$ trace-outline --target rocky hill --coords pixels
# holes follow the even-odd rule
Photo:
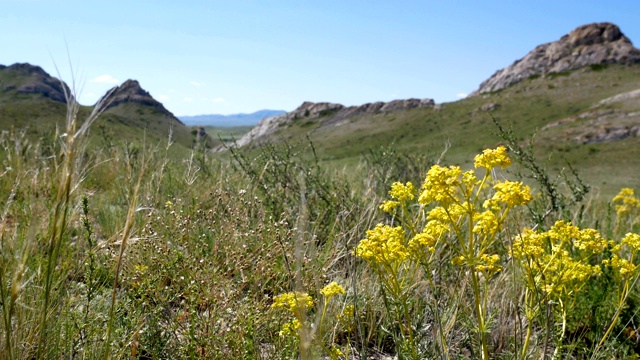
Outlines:
[[[4,93],[25,94],[27,95],[32,94],[41,96],[57,102],[66,103],[65,91],[70,95],[69,87],[58,79],[51,76],[40,67],[25,63],[17,63],[9,66],[0,65],[0,94]]]
[[[163,114],[171,117],[181,123],[180,120],[169,111],[159,102],[152,97],[149,92],[143,89],[137,80],[133,80],[129,79],[119,86],[115,87],[108,91],[101,101],[105,103],[106,110],[116,107],[122,104],[136,104],[150,107]]]
[[[516,61],[511,65],[498,71],[488,79],[480,84],[479,88],[472,94],[485,93],[503,89],[513,84],[534,76],[543,76],[550,73],[558,73],[573,70],[592,65],[619,64],[627,64],[640,63],[640,50],[634,47],[632,43],[621,31],[617,25],[604,22],[580,26],[561,38],[557,41],[538,46],[524,57]]]
[[[51,76],[40,67],[26,63],[18,63],[8,66],[0,65],[0,128],[17,127],[28,128],[32,136],[41,136],[60,123],[65,117],[67,100],[65,94],[72,96],[70,89],[64,82]],[[170,132],[176,142],[190,148],[198,135],[198,131],[187,127],[159,102],[140,86],[137,80],[127,80],[122,85],[112,88],[99,102],[103,107],[98,125],[103,135],[116,139],[128,141],[145,138],[152,139],[166,139]],[[91,106],[81,106],[82,117],[98,104]]]
[[[236,142],[237,146],[244,146],[252,143],[254,144],[263,142],[279,128],[294,121],[303,119],[307,121],[318,119],[322,121],[322,126],[337,124],[347,119],[359,116],[379,114],[411,109],[415,108],[432,107],[436,104],[433,99],[408,99],[404,100],[397,100],[389,102],[379,102],[369,103],[358,106],[353,106],[347,107],[341,104],[324,102],[317,103],[309,102],[305,102],[296,109],[285,114],[266,118],[259,122],[252,130]]]

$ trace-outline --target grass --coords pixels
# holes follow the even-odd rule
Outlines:
[[[295,358],[299,351],[308,358],[341,353],[363,356],[391,355],[468,357],[480,348],[473,335],[473,295],[465,285],[467,277],[452,265],[449,250],[430,266],[439,269],[432,285],[438,300],[434,307],[417,296],[430,288],[426,278],[419,277],[402,297],[413,314],[412,351],[405,349],[393,307],[386,306],[375,273],[352,253],[357,245],[378,222],[388,223],[393,219],[377,208],[386,197],[389,182],[422,176],[406,171],[408,165],[426,169],[439,158],[439,154],[420,160],[391,147],[370,153],[358,167],[359,177],[321,166],[302,154],[313,152],[310,144],[285,144],[263,148],[258,156],[238,152],[229,159],[192,156],[177,160],[168,156],[172,148],[167,143],[143,144],[135,153],[126,145],[107,148],[93,145],[80,152],[77,143],[62,145],[58,134],[48,149],[16,132],[2,134],[4,171],[0,184],[6,199],[1,225],[2,254],[0,268],[3,324],[0,332],[3,358],[241,358],[272,359]],[[513,328],[522,291],[510,278],[518,272],[505,262],[503,274],[491,278],[487,292],[490,318],[485,346],[491,357],[517,358],[518,338],[524,329]],[[610,320],[609,303],[592,301],[579,308],[600,315],[582,328],[577,319],[569,319],[561,352],[567,356],[586,356],[594,349],[590,339],[602,335]],[[304,314],[305,335],[280,336],[290,317],[272,306],[275,296],[296,290],[307,292],[315,302]],[[623,335],[635,320],[635,307],[631,302],[604,348],[627,356],[634,352],[631,340]],[[532,334],[527,357],[544,352],[544,345],[557,346],[557,328],[546,334],[543,319],[534,319],[540,326]],[[600,222],[608,207],[596,201],[580,222],[580,226],[596,226],[605,231],[614,223]],[[319,291],[333,280],[347,290],[328,301]],[[431,335],[435,313],[442,319],[444,339],[435,343]],[[523,225],[533,223],[525,211],[513,213]],[[577,214],[580,207],[576,204],[568,213]]]
[[[489,147],[494,147],[500,143],[490,116],[493,116],[505,125],[509,124],[522,140],[535,135],[536,158],[558,173],[565,168],[568,160],[577,171],[604,194],[612,196],[633,177],[638,165],[637,159],[638,143],[637,138],[628,138],[621,141],[592,144],[590,156],[585,156],[585,146],[575,141],[571,134],[571,127],[590,129],[592,117],[587,117],[571,123],[563,123],[556,127],[542,130],[547,124],[595,110],[607,108],[629,113],[637,113],[639,108],[637,99],[605,106],[596,105],[599,101],[617,94],[635,90],[640,79],[640,66],[611,66],[595,69],[587,68],[558,75],[529,79],[503,90],[493,93],[470,97],[456,102],[442,104],[441,109],[424,108],[386,114],[378,114],[353,118],[341,125],[329,124],[326,118],[315,119],[312,124],[299,121],[280,127],[273,140],[298,141],[308,134],[316,145],[319,159],[339,164],[347,163],[353,164],[370,149],[383,147],[393,142],[403,152],[416,155],[423,154],[450,144],[451,148],[446,155],[446,160],[453,164],[471,165],[469,156]],[[489,114],[482,110],[483,106],[491,103],[499,104],[498,108]],[[617,168],[616,177],[608,176],[617,162],[623,162],[629,165]],[[638,119],[636,115],[624,120],[637,123]],[[616,120],[608,125],[616,125],[621,120]]]
[[[638,356],[640,348],[636,335],[640,297],[635,283],[637,268],[627,277],[601,261],[636,254],[631,246],[620,241],[628,232],[639,233],[640,200],[628,196],[629,212],[619,216],[609,195],[580,193],[574,177],[556,179],[558,159],[541,162],[538,156],[551,145],[537,138],[529,152],[520,139],[537,126],[513,117],[513,137],[493,135],[497,126],[472,112],[486,102],[509,96],[517,98],[522,91],[546,79],[538,78],[507,91],[444,105],[444,110],[420,109],[352,121],[346,124],[356,137],[349,142],[338,137],[339,130],[316,124],[290,125],[290,139],[253,149],[211,154],[152,136],[115,137],[119,120],[104,113],[94,119],[87,108],[70,106],[62,127],[34,135],[18,127],[0,134],[0,195],[0,359],[96,358],[162,358],[259,359],[372,357],[525,359],[545,357],[595,359]],[[407,200],[398,212],[379,209],[386,200],[400,200],[399,191],[388,194],[394,182],[412,182],[419,189],[433,164],[459,164],[472,169],[473,155],[486,145],[509,144],[512,158],[539,168],[529,171],[539,178],[527,180],[535,197],[528,205],[510,208],[497,232],[475,243],[475,213],[451,225],[457,232],[441,236],[417,261],[376,268],[356,250],[378,225],[403,228],[399,242],[404,247],[427,226],[432,206]],[[564,248],[573,263],[599,267],[600,276],[586,277],[573,292],[545,293],[541,279],[550,279],[559,272],[534,273],[526,257],[513,256],[513,245],[524,228],[534,228],[549,238],[549,265]],[[568,160],[586,158],[582,170],[604,165],[613,186],[634,184],[629,169],[597,162],[615,155],[622,161],[633,161],[622,153],[629,143],[621,142],[598,146],[570,147],[563,153]],[[566,220],[583,230],[592,228],[614,243],[587,257],[571,238],[559,242],[551,230],[557,220]],[[570,102],[540,92],[529,109],[548,119],[582,112],[593,99]],[[313,302],[311,306],[273,306],[283,294],[306,293]],[[501,181],[529,175],[524,165],[511,171],[495,169],[492,176]],[[523,110],[502,100],[498,122]],[[484,198],[493,196],[492,187],[478,187],[476,206],[481,211]],[[614,66],[580,75],[617,77]],[[345,290],[327,297],[326,286],[334,282]],[[542,111],[548,100],[559,103],[558,108]],[[489,264],[483,254],[497,255],[497,262]],[[552,79],[556,82],[569,81],[574,73]],[[618,89],[608,89],[597,97],[618,93]],[[500,266],[477,271],[477,264]]]
[[[221,127],[207,126],[203,128],[211,140],[213,145],[226,144],[231,144],[235,141],[239,140],[243,135],[247,133],[251,130],[252,126]]]

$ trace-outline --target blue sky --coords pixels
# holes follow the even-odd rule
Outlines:
[[[262,109],[292,110],[305,101],[325,101],[351,105],[408,98],[432,98],[439,102],[454,101],[476,89],[480,83],[499,69],[507,66],[540,44],[556,40],[576,27],[587,23],[607,21],[615,23],[636,45],[640,44],[640,2],[635,0],[621,1],[455,1],[351,0],[173,1],[11,0],[0,0],[0,65],[27,62],[40,66],[53,75],[59,74],[69,84],[74,77],[81,104],[92,104],[110,88],[132,78],[176,115],[248,113]]]

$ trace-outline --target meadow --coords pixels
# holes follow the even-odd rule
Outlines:
[[[87,134],[101,122],[98,112],[78,120],[78,104],[69,105],[64,127],[37,140],[17,128],[0,133],[0,186],[2,197],[0,232],[0,351],[2,359],[362,359],[396,357],[400,359],[605,359],[638,357],[638,267],[640,202],[631,188],[622,190],[615,198],[593,197],[579,176],[556,177],[536,162],[532,148],[523,147],[506,129],[501,131],[503,146],[468,155],[469,166],[462,169],[442,159],[446,148],[422,155],[408,154],[392,146],[374,148],[348,167],[326,166],[317,158],[313,141],[269,143],[249,152],[231,148],[225,155],[207,153],[202,145],[189,152],[175,151],[173,141],[88,142]]]

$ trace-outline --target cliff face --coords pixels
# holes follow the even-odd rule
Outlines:
[[[488,79],[471,95],[499,90],[535,75],[541,75],[572,70],[592,65],[640,63],[640,50],[634,47],[630,40],[621,32],[618,26],[610,23],[595,23],[578,27],[557,41],[538,46],[524,57],[516,61],[511,65],[498,71]]]
[[[310,120],[324,117],[323,124],[330,124],[338,122],[342,120],[361,115],[377,114],[422,107],[430,107],[436,105],[433,99],[408,99],[406,100],[397,100],[389,102],[379,102],[369,103],[358,106],[347,107],[341,104],[324,102],[319,103],[305,102],[296,109],[285,114],[266,118],[261,121],[249,132],[235,143],[239,147],[247,145],[253,142],[258,142],[267,139],[271,134],[275,133],[278,128],[295,120],[304,118]]]

